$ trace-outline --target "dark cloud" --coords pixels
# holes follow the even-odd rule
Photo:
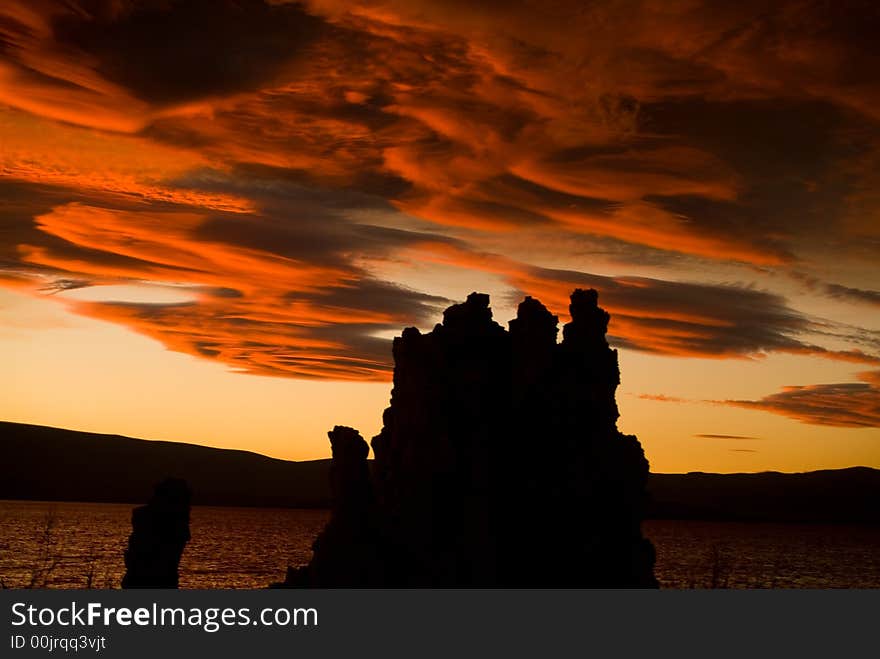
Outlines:
[[[258,0],[162,0],[120,3],[112,0],[83,1],[81,12],[60,14],[52,23],[54,35],[60,44],[76,49],[97,60],[96,72],[131,91],[135,96],[150,103],[167,104],[255,89],[273,80],[298,57],[304,57],[304,49],[329,29],[324,21],[308,13],[297,3],[271,4]]]
[[[327,288],[314,293],[303,293],[296,291],[286,294],[285,298],[291,301],[303,300],[333,308],[348,309],[385,314],[409,325],[423,325],[440,316],[444,307],[452,303],[449,299],[410,290],[396,284],[368,279],[362,279],[353,286]],[[387,329],[401,329],[389,323]]]
[[[709,439],[743,440],[761,440],[762,438],[757,437],[737,435],[719,434],[710,434],[705,433],[694,435],[695,437]]]
[[[211,213],[194,231],[194,239],[223,242],[318,264],[341,265],[350,262],[353,253],[365,258],[383,257],[410,245],[428,242],[454,245],[461,244],[457,240],[434,233],[372,225],[364,211],[375,211],[393,220],[399,213],[382,199],[350,190],[341,191],[324,188],[308,188],[298,184],[278,184],[250,179],[247,196],[258,201],[261,212],[246,215],[233,213]],[[230,186],[235,191],[239,186]]]
[[[51,187],[8,180],[0,180],[0,264],[6,267],[16,267],[19,261],[18,254],[18,245],[39,239],[41,233],[34,224],[32,217],[50,211],[53,205],[66,197],[62,197],[59,190]]]
[[[328,183],[332,185],[334,181],[321,176],[320,172],[302,169],[275,167],[269,165],[256,163],[237,163],[233,169],[233,174],[249,181],[275,181],[283,187],[285,183],[308,190],[324,189],[324,201],[328,201],[332,198],[343,205],[360,208],[371,208],[380,205],[384,208],[391,206],[388,200],[403,195],[412,188],[411,183],[405,179],[392,173],[367,168],[362,171],[356,172],[345,178],[344,187],[335,186],[333,196],[327,194]]]
[[[87,288],[93,285],[93,281],[81,279],[54,279],[51,283],[41,289],[43,291],[51,293],[56,293],[78,289]]]
[[[673,281],[644,277],[614,277],[561,269],[539,268],[495,254],[474,252],[459,244],[422,244],[420,255],[436,262],[489,272],[504,278],[514,289],[507,302],[514,303],[524,294],[541,299],[555,314],[565,317],[571,291],[576,288],[593,288],[599,291],[602,306],[610,312],[609,341],[619,347],[673,356],[710,357],[761,357],[773,351],[807,355],[867,364],[880,364],[880,357],[860,350],[832,350],[806,340],[822,327],[817,321],[791,307],[785,297],[768,291],[742,285]]]
[[[577,287],[591,287],[601,291],[602,304],[613,314],[609,330],[611,341],[619,346],[663,354],[713,356],[749,356],[775,351],[800,351],[810,347],[798,337],[810,329],[810,320],[789,306],[782,296],[765,291],[740,286],[668,281],[649,278],[624,277],[614,278],[576,272],[533,268],[521,283],[528,288],[533,284],[550,283],[558,293]]]
[[[805,423],[828,426],[856,428],[880,428],[880,370],[859,374],[865,382],[858,382],[793,386],[784,387],[782,391],[756,400],[734,400],[722,401],[727,405],[770,412],[792,418]]]
[[[838,284],[829,283],[824,287],[830,296],[840,299],[880,306],[880,291],[862,289],[849,287]]]
[[[638,394],[637,397],[644,400],[648,400],[660,402],[671,402],[675,403],[688,402],[692,402],[680,397],[670,396],[662,394]]]
[[[787,273],[790,277],[804,285],[809,291],[843,301],[861,304],[876,305],[880,304],[880,291],[858,288],[825,281],[820,278],[799,270],[794,270]]]

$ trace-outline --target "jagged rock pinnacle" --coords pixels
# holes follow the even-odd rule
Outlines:
[[[550,341],[555,344],[558,331],[558,317],[554,315],[539,301],[528,295],[518,306],[517,317],[509,322],[510,331],[511,335],[521,335],[533,337],[537,340]]]
[[[288,577],[288,585],[407,586],[655,586],[653,548],[640,532],[648,465],[637,439],[618,432],[615,392],[619,382],[617,355],[604,340],[610,316],[599,306],[596,290],[577,290],[571,295],[571,321],[564,327],[562,343],[557,343],[558,318],[531,296],[522,301],[509,332],[493,321],[488,295],[476,293],[445,311],[442,322],[426,335],[411,327],[393,342],[395,366],[391,405],[384,411],[382,431],[371,441],[376,461],[371,479],[367,475],[365,442],[353,429],[337,427],[332,431],[334,514],[317,543],[312,564]]]
[[[605,310],[598,306],[598,293],[593,289],[577,289],[572,293],[569,308],[572,321],[563,328],[564,342],[580,343],[584,346],[590,347],[607,345],[605,338],[607,331],[610,316]]]

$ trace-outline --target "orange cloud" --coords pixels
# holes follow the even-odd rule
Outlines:
[[[325,265],[224,242],[207,240],[199,233],[211,219],[203,214],[174,211],[142,211],[111,209],[71,203],[36,218],[40,231],[65,242],[65,249],[25,245],[19,247],[23,263],[87,285],[103,282],[143,282],[186,285],[196,301],[182,304],[119,303],[67,301],[75,312],[121,324],[160,341],[169,349],[221,361],[237,369],[254,373],[318,378],[387,380],[390,356],[385,339],[373,338],[372,333],[398,327],[418,319],[438,299],[374,280],[351,264]],[[84,249],[88,259],[77,256]]]
[[[397,180],[394,191],[379,191],[401,210],[439,224],[484,231],[509,230],[528,222],[709,259],[779,266],[792,258],[774,243],[784,234],[742,212],[739,223],[717,222],[709,209],[674,210],[668,197],[694,198],[721,204],[737,204],[754,186],[746,171],[710,150],[708,144],[654,124],[645,104],[686,103],[697,96],[721,103],[739,99],[818,98],[868,112],[871,104],[854,104],[853,98],[876,87],[845,33],[847,18],[825,10],[784,5],[772,12],[749,3],[721,11],[709,3],[666,4],[640,1],[625,11],[611,4],[584,8],[563,3],[538,11],[529,3],[512,3],[503,13],[463,3],[397,2],[341,3],[319,0],[306,4],[249,2],[239,3],[96,4],[84,7],[69,3],[9,3],[3,37],[11,46],[5,102],[34,114],[110,131],[136,132],[188,152],[180,161],[204,159],[212,166],[260,165],[339,185],[376,187],[375,180]],[[203,192],[113,176],[85,166],[79,175],[51,160],[15,155],[5,174],[72,186],[125,187],[154,199],[231,210],[242,200],[212,199]],[[851,85],[840,73],[846,62],[859,71]],[[181,167],[170,167],[159,180],[171,180]],[[498,180],[519,180],[522,186],[498,185]]]
[[[0,107],[0,139],[4,147],[0,154],[0,177],[65,187],[75,190],[119,195],[138,200],[193,205],[211,209],[241,212],[252,208],[249,201],[235,195],[223,193],[210,193],[174,185],[173,180],[191,171],[208,166],[208,161],[204,157],[190,150],[158,144],[140,137],[112,135],[92,130],[63,125]]]
[[[129,133],[139,130],[148,121],[149,105],[136,99],[121,86],[109,82],[94,69],[94,63],[73,49],[63,47],[56,42],[52,22],[65,14],[78,14],[75,7],[42,0],[10,0],[0,7],[0,38],[5,42],[7,59],[0,61],[0,103],[48,118],[89,127]]]
[[[172,347],[253,371],[322,377],[386,377],[388,342],[375,336],[430,316],[444,300],[376,279],[369,269],[387,260],[415,266],[419,259],[492,275],[564,312],[573,287],[593,286],[601,290],[617,345],[673,356],[748,357],[784,352],[874,364],[875,356],[858,350],[831,350],[806,340],[815,324],[779,294],[716,282],[788,267],[819,270],[827,265],[802,261],[819,252],[836,264],[852,253],[871,254],[872,168],[878,150],[876,69],[869,24],[829,5],[738,3],[720,9],[716,3],[509,3],[503,10],[481,3],[383,0],[284,2],[64,2],[15,0],[0,7],[0,143],[0,175],[12,193],[30,190],[34,199],[0,202],[0,260],[9,286],[35,276],[42,287],[56,277],[89,283],[155,281],[193,286],[197,300],[186,307],[78,305],[80,311],[134,327]],[[534,267],[524,229],[553,236],[568,265],[586,258],[578,244],[611,249],[635,276],[625,277]],[[828,286],[827,295],[874,304],[876,291],[857,286]],[[492,241],[516,244],[518,256],[485,253]],[[664,269],[645,278],[645,253]],[[842,170],[841,157],[862,163]]]
[[[35,218],[41,234],[63,242],[18,246],[22,264],[60,279],[59,289],[111,282],[144,282],[186,285],[195,301],[179,304],[68,302],[79,313],[122,324],[162,342],[169,349],[218,360],[243,371],[301,377],[387,379],[390,357],[388,341],[376,335],[435,315],[443,300],[378,281],[352,262],[315,251],[301,259],[282,254],[284,244],[269,218],[235,215],[219,216],[193,212],[117,209],[70,203]],[[534,267],[499,255],[475,252],[451,241],[413,236],[404,250],[398,247],[396,255],[501,275],[516,291],[542,299],[553,312],[564,316],[572,288],[588,286],[601,290],[603,306],[611,312],[610,339],[619,346],[677,357],[759,357],[770,352],[786,352],[875,364],[880,358],[857,351],[832,351],[805,342],[801,337],[809,333],[811,321],[787,306],[783,297],[735,286],[677,282],[641,277],[612,277]],[[257,240],[252,247],[231,241],[248,224],[254,238],[266,231],[271,241]]]

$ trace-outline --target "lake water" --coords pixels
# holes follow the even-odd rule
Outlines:
[[[880,528],[842,525],[747,523],[650,520],[643,527],[657,549],[656,573],[663,587],[802,588],[880,588]],[[124,571],[123,554],[130,531],[131,504],[0,501],[0,577],[5,587],[118,588]],[[259,588],[283,579],[288,565],[299,566],[309,562],[312,542],[327,520],[328,511],[316,510],[194,507],[191,516],[191,541],[186,547],[180,567],[181,588]]]

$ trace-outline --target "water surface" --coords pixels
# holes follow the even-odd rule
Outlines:
[[[645,534],[653,540],[657,551],[656,573],[663,587],[800,588],[880,588],[880,528],[844,525],[750,523],[650,520],[644,524]],[[124,571],[123,554],[129,536],[132,504],[0,501],[0,576],[5,587],[118,588]],[[283,579],[288,566],[304,566],[310,558],[312,541],[329,518],[325,510],[235,508],[195,506],[191,514],[191,541],[186,547],[180,569],[181,588],[259,588]]]

